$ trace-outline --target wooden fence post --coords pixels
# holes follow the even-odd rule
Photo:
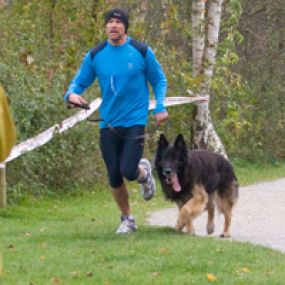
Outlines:
[[[0,163],[0,208],[6,208],[7,204],[6,186],[6,168],[4,163]]]

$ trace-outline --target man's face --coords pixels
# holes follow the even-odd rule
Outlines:
[[[115,18],[111,18],[106,24],[106,32],[110,41],[116,43],[118,43],[124,39],[125,31],[125,27],[123,23],[120,19]]]

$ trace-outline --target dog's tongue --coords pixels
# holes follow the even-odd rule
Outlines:
[[[172,187],[175,192],[179,192],[181,191],[181,187],[179,183],[178,178],[176,174],[175,174],[173,175],[172,175],[171,179]]]

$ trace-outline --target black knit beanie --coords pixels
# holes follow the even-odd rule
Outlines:
[[[129,17],[128,13],[124,10],[120,9],[114,9],[107,11],[105,14],[105,24],[112,18],[116,18],[120,20],[121,20],[125,27],[125,32],[127,33],[129,25]]]

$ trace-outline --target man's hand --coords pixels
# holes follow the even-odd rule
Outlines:
[[[167,121],[168,117],[168,115],[167,111],[163,111],[165,112],[156,113],[154,116],[156,120],[157,124],[158,125],[159,125],[164,122]]]
[[[71,93],[68,98],[68,103],[73,104],[76,106],[87,106],[88,108],[88,104],[86,100],[81,96],[74,93]]]
[[[78,105],[87,104],[86,100],[81,96],[74,93],[71,93],[68,98],[68,102],[71,103],[77,104]]]

